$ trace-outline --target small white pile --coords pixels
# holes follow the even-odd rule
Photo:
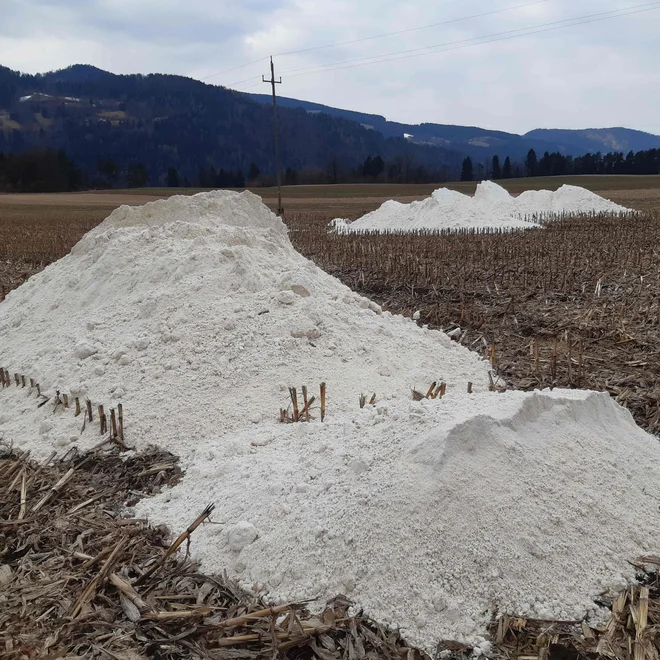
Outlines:
[[[554,192],[546,190],[524,192],[517,197],[513,197],[502,187],[489,181],[478,184],[474,197],[445,188],[438,188],[429,198],[405,204],[392,200],[386,201],[380,208],[352,222],[342,219],[336,219],[331,223],[337,233],[343,233],[433,230],[449,230],[528,229],[540,226],[535,220],[552,218],[568,214],[611,213],[624,213],[630,211],[581,187],[564,185]]]
[[[211,501],[216,504],[215,520],[223,524],[202,526],[193,536],[193,549],[208,572],[226,570],[246,587],[276,600],[318,598],[318,605],[342,591],[374,618],[401,629],[408,641],[431,651],[441,638],[484,645],[486,625],[492,610],[540,617],[599,618],[593,597],[634,577],[629,561],[660,549],[660,498],[652,485],[660,482],[660,443],[636,427],[630,415],[604,394],[560,391],[531,394],[486,392],[487,364],[440,333],[422,329],[410,320],[393,316],[354,293],[294,251],[282,223],[251,193],[215,192],[151,203],[139,208],[122,207],[80,241],[70,254],[31,279],[0,303],[0,365],[38,380],[47,396],[58,390],[110,406],[123,402],[126,443],[139,449],[155,443],[181,456],[186,476],[176,488],[139,504],[134,511],[179,532]],[[88,448],[101,440],[96,423],[81,431],[81,418],[51,404],[38,408],[34,392],[14,386],[0,390],[0,437],[39,458],[75,447]],[[328,386],[328,413],[322,424],[315,405],[311,423],[278,424],[278,408],[288,405],[286,386],[307,384],[313,394],[323,380]],[[434,379],[448,383],[445,398],[411,402],[410,387],[426,389]],[[358,409],[358,394],[377,392],[377,405]],[[468,380],[474,383],[475,394],[466,394]]]

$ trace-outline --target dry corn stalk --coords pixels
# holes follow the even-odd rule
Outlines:
[[[151,577],[177,549],[181,546],[184,541],[189,541],[191,535],[210,515],[215,508],[215,504],[209,504],[204,510],[193,522],[171,545],[161,558],[154,563],[135,583],[135,586],[143,583]]]
[[[61,490],[72,477],[76,468],[71,467],[65,474],[43,497],[33,508],[32,511],[34,513],[38,512],[45,504]]]
[[[326,407],[326,384],[324,381],[320,386],[321,413],[321,422],[323,422],[325,417]]]
[[[442,398],[446,392],[446,383],[442,382],[438,384],[435,380],[428,389],[425,395],[419,391],[414,389],[412,391],[412,397],[414,401],[420,401],[424,399],[431,399],[433,400],[439,397]]]
[[[307,422],[311,421],[310,409],[317,397],[308,398],[307,386],[302,386],[303,403],[303,408],[299,410],[297,392],[296,387],[289,387],[289,395],[291,402],[292,412],[285,408],[280,408],[280,423],[290,423],[306,421]]]
[[[104,582],[120,556],[127,541],[127,537],[124,536],[117,542],[105,563],[97,575],[90,581],[74,604],[71,610],[71,617],[76,618],[82,611],[85,605],[93,599],[99,586]]]

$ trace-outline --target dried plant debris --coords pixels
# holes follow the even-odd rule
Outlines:
[[[301,389],[301,393],[300,404],[296,387],[289,387],[289,394],[291,403],[288,408],[280,408],[279,422],[284,423],[311,422],[312,418],[310,411],[316,400],[314,395],[308,396],[308,392],[307,387],[303,385]],[[321,420],[323,421],[325,413],[325,383],[320,385],[321,401]]]
[[[494,642],[495,658],[556,658],[560,659],[585,658],[609,658],[637,660],[657,660],[660,656],[660,576],[656,570],[654,574],[647,573],[640,585],[631,587],[606,603],[613,612],[609,621],[603,628],[594,629],[579,621],[544,621],[504,616],[492,622],[490,631]],[[660,564],[654,557],[656,569]]]

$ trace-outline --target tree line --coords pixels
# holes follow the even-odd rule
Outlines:
[[[547,151],[539,159],[534,149],[530,149],[523,163],[512,163],[508,155],[502,164],[498,155],[485,163],[476,163],[469,157],[464,159],[459,180],[464,181],[491,179],[503,179],[527,177],[541,177],[575,175],[645,175],[660,174],[660,149],[654,149],[636,152],[630,151],[625,156],[623,152],[589,153],[579,157],[567,156],[557,152],[551,153]]]
[[[198,166],[195,175],[182,173],[173,165],[160,172],[155,172],[139,160],[129,160],[126,164],[109,156],[98,156],[94,167],[79,167],[62,151],[49,148],[32,148],[20,152],[0,153],[0,192],[59,192],[89,189],[107,189],[155,187],[234,188],[274,186],[276,182],[275,176],[252,162],[245,173],[240,169],[231,170],[208,165]],[[331,159],[325,168],[297,168],[290,166],[284,168],[282,179],[283,185],[358,183],[425,183],[455,180],[458,176],[458,171],[443,165],[433,168],[416,162],[411,155],[403,155],[387,160],[378,155],[368,157],[357,167],[343,166],[338,159]]]
[[[357,167],[343,167],[333,158],[325,168],[285,168],[282,179],[285,185],[308,184],[369,183],[439,183],[458,180],[466,181],[492,179],[592,174],[637,175],[660,174],[660,150],[655,149],[624,154],[620,152],[588,154],[578,157],[546,152],[539,159],[533,148],[522,163],[514,162],[507,156],[502,162],[497,154],[485,163],[474,162],[470,157],[465,158],[459,171],[444,164],[436,168],[416,164],[412,158],[404,155],[388,160],[379,155],[369,156]],[[18,153],[0,154],[0,192],[62,192],[89,189],[138,188],[154,186],[214,188],[234,188],[270,186],[276,182],[271,174],[264,174],[256,163],[252,162],[246,172],[203,165],[198,168],[196,177],[182,176],[176,167],[171,166],[156,175],[151,174],[142,162],[133,160],[121,167],[113,158],[98,156],[95,170],[91,171],[79,167],[61,150],[46,148],[35,148]]]
[[[52,149],[45,148],[30,150],[20,153],[3,154],[0,150],[0,192],[64,192],[78,190],[84,186],[84,178],[81,171],[66,155],[62,150],[57,151]]]

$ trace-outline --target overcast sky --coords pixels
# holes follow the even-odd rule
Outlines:
[[[277,93],[339,107],[380,114],[392,120],[410,123],[428,122],[475,125],[521,133],[536,127],[576,128],[626,126],[660,134],[660,2],[645,0],[409,0],[14,0],[0,0],[0,63],[23,72],[44,72],[77,63],[91,64],[116,73],[175,73],[200,79],[275,54],[276,73],[284,79]],[[206,80],[250,92],[269,92],[259,77],[269,71],[266,59]],[[639,12],[555,30],[558,21],[590,21],[612,10]],[[404,33],[350,43],[346,42],[406,29]],[[363,58],[391,59],[361,67]],[[441,46],[422,55],[413,51],[429,46]],[[418,30],[412,28],[445,22]]]

